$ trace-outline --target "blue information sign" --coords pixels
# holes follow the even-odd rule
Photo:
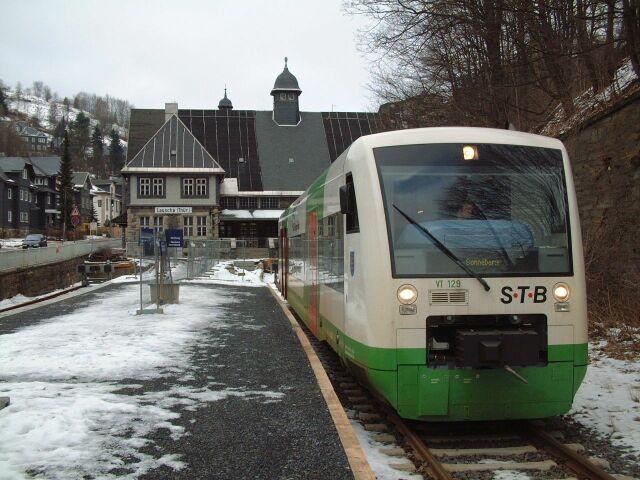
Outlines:
[[[152,228],[142,227],[140,230],[139,244],[141,245],[146,244],[153,243],[154,234],[154,230]]]
[[[183,237],[183,231],[180,229],[166,229],[165,232],[166,243],[167,247],[183,247],[184,242]]]

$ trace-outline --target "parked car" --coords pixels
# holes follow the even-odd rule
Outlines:
[[[47,247],[47,240],[45,236],[41,234],[30,234],[22,241],[22,248],[25,249],[30,248]]]

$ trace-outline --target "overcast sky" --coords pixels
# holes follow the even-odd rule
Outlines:
[[[364,25],[363,20],[346,16],[341,9],[341,0],[194,0],[154,1],[130,0],[2,0],[2,37],[0,51],[0,78],[12,86],[19,80],[26,86],[37,80],[41,80],[64,97],[83,91],[125,98],[140,108],[162,108],[165,101],[177,101],[183,108],[216,108],[226,83],[235,109],[271,109],[272,98],[269,94],[276,76],[283,70],[283,57],[288,56],[290,71],[297,76],[302,92],[300,109],[310,111],[347,110],[369,110],[375,107],[367,88],[368,76],[367,62],[357,48],[356,31]]]

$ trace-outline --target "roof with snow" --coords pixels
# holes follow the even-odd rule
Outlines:
[[[54,176],[58,175],[60,168],[61,158],[58,156],[46,156],[44,157],[31,157],[30,159],[31,163],[34,167],[37,175]]]
[[[123,172],[148,171],[174,169],[181,171],[194,171],[216,173],[224,173],[223,169],[210,153],[194,135],[178,116],[172,115],[131,159],[124,167]]]
[[[5,182],[9,182],[11,181],[7,175],[4,172],[0,166],[0,180]]]
[[[80,188],[84,187],[87,182],[89,181],[89,177],[90,173],[88,172],[73,172],[72,182],[76,188]]]
[[[24,122],[15,122],[15,128],[18,134],[22,136],[41,137],[49,137],[45,133],[35,128],[30,126]]]

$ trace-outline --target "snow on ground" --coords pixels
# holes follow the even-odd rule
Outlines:
[[[378,480],[415,480],[424,478],[421,475],[413,474],[397,470],[390,465],[395,464],[410,464],[409,460],[404,458],[389,456],[380,451],[389,446],[373,440],[373,435],[378,433],[365,430],[361,423],[351,417],[350,421],[353,428],[363,449],[368,461]]]
[[[240,285],[253,287],[264,286],[270,283],[274,283],[274,274],[270,273],[264,273],[262,269],[258,268],[252,271],[243,269],[235,266],[233,260],[225,260],[216,264],[212,270],[203,274],[203,275],[192,280],[187,280],[184,282],[208,283],[230,285]],[[257,262],[260,260],[245,260],[243,262]]]
[[[79,286],[81,282],[79,282],[63,289],[59,289],[49,292],[45,294],[33,297],[29,297],[19,294],[13,297],[2,300],[0,300],[0,310],[33,300],[37,299],[57,293],[72,287]]]
[[[11,404],[0,412],[0,479],[53,478],[110,478],[112,469],[125,466],[136,471],[125,478],[134,478],[164,464],[176,470],[185,467],[179,457],[168,452],[159,458],[139,450],[154,445],[146,436],[164,427],[175,440],[185,434],[184,428],[172,422],[180,415],[170,409],[179,404],[195,410],[201,405],[233,396],[255,401],[274,402],[285,396],[282,392],[226,388],[218,382],[211,382],[205,389],[181,385],[162,391],[149,391],[139,394],[126,394],[119,391],[135,380],[157,379],[169,376],[188,377],[190,370],[189,347],[199,342],[204,328],[231,328],[222,317],[221,305],[238,301],[204,287],[191,285],[181,290],[181,304],[164,306],[165,314],[135,315],[139,293],[136,285],[123,285],[114,296],[113,291],[97,292],[90,303],[79,305],[72,313],[59,315],[0,337],[0,396],[10,396]]]
[[[550,122],[545,126],[541,132],[544,135],[556,136],[567,131],[582,121],[592,113],[602,107],[606,105],[614,98],[622,93],[635,82],[639,81],[635,74],[630,60],[628,58],[623,65],[617,69],[614,75],[613,83],[595,95],[592,88],[590,88],[574,99],[575,108],[575,112],[572,116],[567,118],[562,107],[559,105],[556,109]]]
[[[36,117],[43,128],[51,130],[56,126],[50,123],[50,115],[51,103],[35,95],[23,93],[18,99],[14,89],[7,89],[8,103],[9,111],[21,113],[29,118]],[[68,121],[73,122],[81,111],[90,119],[90,128],[93,128],[98,122],[91,113],[69,106]],[[109,139],[108,132],[111,128],[115,128],[120,136],[126,136],[127,132],[125,128],[113,123],[106,129],[104,142],[108,147]],[[56,120],[59,121],[65,114],[65,105],[61,102],[56,102]],[[126,148],[128,142],[121,139],[121,144]]]
[[[615,446],[622,448],[628,448],[628,452],[640,456],[640,361],[625,361],[613,359],[598,353],[590,345],[590,352],[591,362],[587,370],[586,376],[575,398],[573,408],[569,415],[575,420],[584,426],[595,431],[598,435],[607,439]]]
[[[0,247],[5,248],[21,248],[22,246],[23,238],[7,238],[5,239],[0,239]]]

